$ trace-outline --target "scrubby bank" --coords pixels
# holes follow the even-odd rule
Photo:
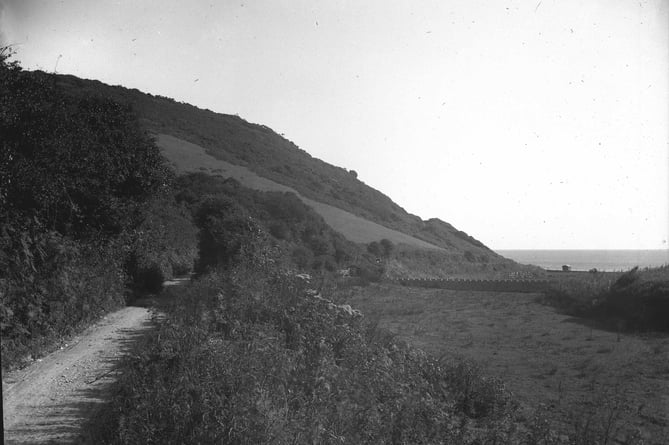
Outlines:
[[[636,267],[624,273],[615,273],[601,272],[575,275],[564,279],[553,279],[552,284],[545,296],[547,302],[558,307],[571,314],[594,319],[613,329],[636,331],[658,331],[669,332],[669,265],[656,268],[649,268],[642,270]]]
[[[590,315],[620,322],[623,328],[642,331],[651,330],[669,332],[669,266],[641,271],[636,267],[622,275],[608,290],[599,296],[593,307],[589,312]]]
[[[141,342],[122,366],[122,372],[111,407],[98,420],[104,424],[95,440],[104,443],[176,444],[181,443],[248,443],[259,444],[304,443],[550,443],[550,432],[537,428],[524,428],[517,425],[517,407],[500,381],[482,376],[472,364],[433,358],[400,342],[348,308],[324,300],[336,301],[336,295],[313,296],[309,283],[277,266],[276,253],[259,235],[243,246],[234,267],[207,274],[188,287],[166,291],[164,312],[157,329]]]
[[[10,61],[10,50],[0,48],[0,323],[2,363],[4,369],[20,365],[24,359],[40,354],[57,340],[71,334],[108,311],[125,303],[129,288],[148,287],[157,280],[151,278],[158,269],[164,277],[174,268],[187,268],[196,256],[196,233],[188,213],[179,209],[170,192],[170,184],[173,178],[153,140],[140,127],[130,107],[96,95],[74,98],[63,93],[53,79],[23,71],[17,63]]]
[[[288,268],[322,275],[353,266],[363,274],[375,268],[375,257],[360,246],[349,241],[326,224],[322,217],[291,193],[263,192],[243,187],[237,181],[199,173],[180,176],[175,183],[175,196],[177,201],[190,211],[199,230],[199,257],[196,268],[199,274],[221,267],[228,267],[233,263],[240,248],[260,232],[267,236],[267,243],[277,248],[281,255],[275,259]]]

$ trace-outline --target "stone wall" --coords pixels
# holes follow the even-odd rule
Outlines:
[[[402,279],[397,281],[402,285],[412,287],[416,287],[457,290],[482,291],[509,292],[542,292],[548,288],[548,280],[487,280],[465,279]]]

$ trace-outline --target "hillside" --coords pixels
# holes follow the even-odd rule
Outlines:
[[[415,251],[440,250],[442,259],[450,263],[465,263],[468,269],[478,263],[478,269],[505,270],[516,268],[515,263],[500,256],[466,233],[439,219],[422,220],[417,216],[410,214],[385,195],[360,181],[354,172],[328,164],[312,156],[266,126],[249,123],[237,116],[216,113],[160,96],[155,96],[119,86],[110,86],[98,81],[81,79],[68,75],[55,75],[58,85],[70,94],[77,96],[99,95],[132,105],[143,127],[156,136],[158,144],[179,172],[203,171],[207,173],[234,177],[247,187],[278,191],[293,191],[306,203],[312,207],[335,229],[354,242],[367,243],[385,238],[402,245],[415,258]],[[55,76],[36,71],[35,76]]]
[[[258,175],[246,167],[236,165],[217,159],[206,153],[202,147],[172,136],[161,134],[156,137],[156,142],[165,156],[179,173],[201,172],[217,176],[232,177],[239,181],[241,185],[252,189],[264,191],[292,192],[324,218],[331,227],[342,234],[351,241],[365,244],[385,238],[397,243],[401,243],[423,249],[440,249],[434,245],[427,242],[375,223],[330,205],[321,203],[303,196],[294,189]]]

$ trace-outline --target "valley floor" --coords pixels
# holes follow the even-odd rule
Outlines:
[[[438,356],[469,359],[478,363],[486,374],[502,378],[524,408],[529,419],[537,410],[543,412],[557,430],[577,436],[584,436],[594,428],[608,428],[611,435],[628,443],[635,436],[648,444],[663,444],[669,436],[669,335],[635,335],[604,331],[588,325],[586,321],[558,313],[555,309],[538,303],[538,294],[478,292],[410,288],[387,284],[355,289],[347,302],[359,309],[368,317],[379,319],[379,325],[396,333],[401,339]]]

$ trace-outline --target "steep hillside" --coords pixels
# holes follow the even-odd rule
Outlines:
[[[471,236],[438,219],[423,220],[407,212],[385,195],[360,181],[354,172],[328,164],[312,156],[266,126],[250,123],[236,116],[215,113],[167,98],[143,93],[137,90],[103,84],[98,81],[86,80],[67,75],[57,75],[56,79],[60,86],[74,95],[98,94],[131,104],[138,114],[142,125],[157,136],[158,142],[168,156],[176,152],[170,148],[180,144],[182,153],[171,159],[182,170],[224,174],[227,167],[231,176],[245,168],[248,172],[243,174],[249,186],[254,187],[253,182],[271,184],[270,189],[288,189],[297,192],[303,200],[311,205],[337,230],[355,242],[366,242],[387,238],[418,249],[433,248],[464,257],[466,252],[468,262],[502,263],[507,267],[511,264]],[[183,153],[183,147],[194,148],[192,159]],[[213,167],[212,158],[225,163]],[[35,72],[39,76],[53,76],[48,74]]]
[[[315,210],[334,229],[342,234],[351,241],[365,244],[385,238],[395,243],[407,245],[423,249],[439,249],[439,247],[401,232],[383,226],[328,204],[321,203],[303,196],[294,189],[258,175],[246,167],[236,165],[217,159],[206,153],[202,147],[172,136],[161,134],[156,136],[156,142],[165,156],[172,164],[176,171],[181,173],[202,172],[209,174],[235,178],[244,186],[253,189],[264,191],[293,192],[304,202]]]

